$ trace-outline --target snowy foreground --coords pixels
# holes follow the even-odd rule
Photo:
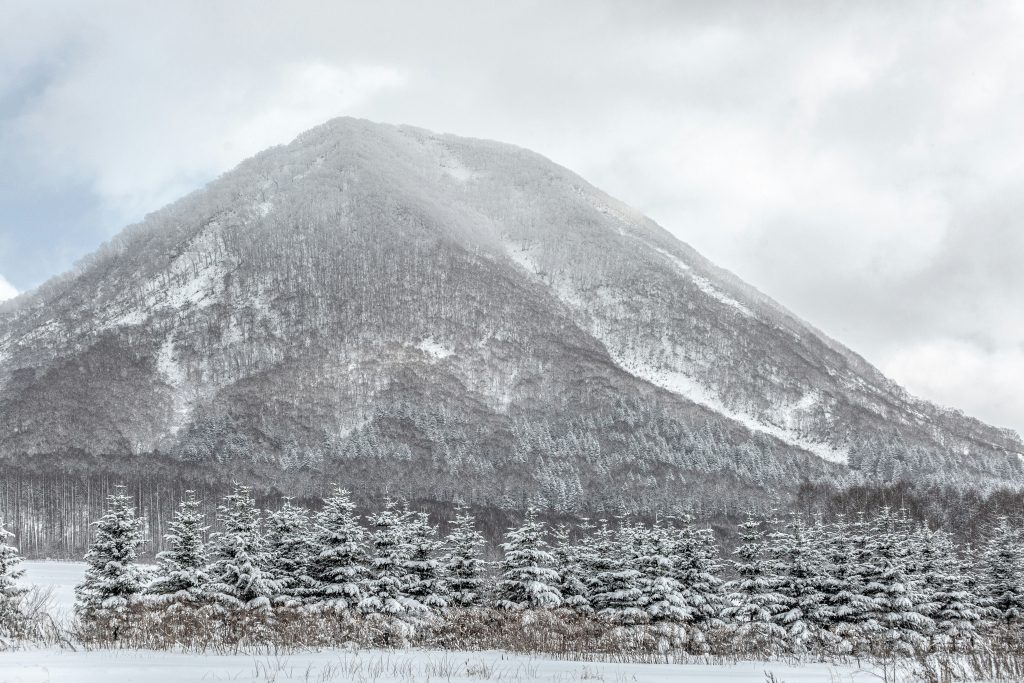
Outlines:
[[[108,683],[112,682],[173,683],[221,681],[282,681],[379,683],[433,681],[499,681],[507,683],[534,681],[570,682],[575,681],[639,682],[652,681],[765,683],[769,671],[777,681],[843,683],[876,678],[871,673],[851,667],[811,664],[794,666],[781,663],[746,662],[737,664],[655,664],[564,661],[542,657],[492,652],[394,651],[366,650],[360,651],[330,650],[266,656],[258,654],[221,655],[121,650],[78,651],[56,649],[0,652],[0,683]],[[25,562],[25,583],[53,587],[53,615],[60,620],[69,617],[74,599],[73,589],[85,570],[81,562]]]
[[[79,652],[44,650],[0,653],[0,681],[7,683],[102,683],[119,682],[168,683],[210,681],[298,681],[321,682],[410,683],[422,681],[500,681],[506,683],[545,681],[568,683],[573,681],[612,682],[655,681],[765,683],[767,671],[786,683],[807,682],[844,683],[874,678],[870,673],[818,664],[794,667],[775,663],[743,663],[732,665],[690,664],[629,664],[577,662],[491,652],[382,651],[347,652],[338,650],[275,656],[241,655],[201,655],[166,652],[110,651]]]

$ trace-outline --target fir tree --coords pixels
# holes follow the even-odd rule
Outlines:
[[[29,588],[19,583],[19,579],[23,576],[24,570],[20,568],[21,558],[17,549],[8,542],[15,535],[5,528],[0,520],[0,642],[16,637],[23,632],[26,620],[22,604],[23,597]]]
[[[356,609],[365,597],[365,588],[369,572],[365,532],[354,512],[355,506],[347,490],[336,487],[331,496],[324,500],[323,508],[316,516],[313,528],[310,567],[312,586],[308,593],[311,602],[318,603],[331,609],[344,610]]]
[[[561,525],[553,531],[552,555],[555,561],[554,568],[559,573],[559,583],[557,587],[562,598],[561,606],[581,614],[592,614],[593,610],[587,596],[586,567],[593,563],[590,533],[594,530],[587,519],[583,521],[578,530],[581,542],[572,542],[570,528],[566,525]]]
[[[485,542],[483,536],[475,529],[475,519],[463,505],[455,508],[456,516],[446,540],[444,557],[441,562],[442,570],[448,585],[449,598],[452,606],[466,608],[477,606],[480,602],[483,591],[483,580],[481,576],[484,564],[480,554]]]
[[[207,557],[203,537],[208,528],[203,525],[204,519],[200,506],[192,491],[186,491],[186,498],[181,501],[164,537],[165,550],[157,554],[157,568],[154,576],[144,592],[153,603],[160,605],[187,606],[197,605],[203,598],[208,579],[206,571]]]
[[[142,535],[142,521],[136,517],[135,509],[123,486],[117,486],[107,499],[107,511],[96,524],[96,532],[94,540],[85,556],[87,567],[83,580],[76,588],[75,612],[84,625],[96,625],[102,628],[107,637],[117,640],[127,622],[129,610],[139,602],[142,591],[142,574],[136,563],[138,552],[144,542]]]
[[[691,608],[691,622],[700,625],[717,625],[723,608],[722,581],[718,575],[721,570],[717,546],[713,533],[710,529],[696,529],[692,516],[686,515],[683,519],[683,526],[676,531],[674,546],[671,550],[672,567],[672,575],[679,584],[683,601]]]
[[[1006,517],[999,517],[987,536],[981,554],[981,587],[983,598],[982,604],[985,616],[990,622],[1007,627],[1018,625],[1024,621],[1024,576],[1022,569],[1022,547],[1017,529],[1011,526]]]
[[[588,583],[588,599],[596,614],[610,621],[618,623],[632,623],[644,620],[647,614],[637,606],[640,596],[639,582],[641,572],[635,567],[639,549],[635,543],[638,539],[633,530],[621,523],[617,532],[611,529],[603,519],[601,525],[593,537],[594,560],[589,570]]]
[[[735,551],[736,558],[733,563],[737,578],[726,586],[729,604],[722,612],[723,619],[728,622],[735,641],[756,652],[776,652],[784,642],[787,632],[777,624],[777,616],[785,609],[784,598],[778,592],[778,580],[775,564],[769,553],[762,522],[748,514],[747,520],[739,526],[740,545]]]
[[[824,601],[829,610],[832,624],[831,633],[837,640],[832,644],[843,651],[858,652],[865,648],[868,640],[882,629],[876,618],[877,602],[868,594],[867,589],[874,565],[870,526],[862,513],[856,519],[848,524],[843,519],[830,526],[825,544],[825,559],[832,572],[832,579],[823,581]]]
[[[809,647],[819,641],[822,627],[828,625],[829,613],[823,602],[823,597],[819,589],[820,578],[824,571],[823,561],[802,520],[794,515],[789,522],[789,534],[779,534],[776,538],[779,563],[779,580],[776,591],[782,596],[781,609],[774,619],[786,632],[786,640],[790,650],[798,654],[805,653]]]
[[[271,601],[276,606],[295,608],[303,604],[311,593],[314,582],[310,575],[314,540],[308,511],[304,508],[293,504],[290,499],[285,499],[281,507],[267,515],[267,551],[269,572],[276,584],[276,592]]]
[[[560,577],[553,568],[554,560],[544,539],[544,526],[537,518],[537,510],[531,506],[527,511],[523,525],[518,528],[509,529],[501,546],[504,551],[504,557],[500,564],[501,578],[496,587],[496,605],[499,609],[512,610],[558,608],[562,600],[557,588]]]
[[[920,580],[914,573],[911,562],[913,552],[913,539],[906,531],[905,520],[896,516],[888,508],[883,508],[872,529],[872,566],[865,591],[873,601],[872,617],[878,625],[875,643],[885,653],[896,653],[902,655],[913,655],[927,645],[928,635],[935,624],[922,612],[923,598]]]
[[[971,571],[963,571],[963,564],[956,554],[953,542],[949,535],[941,531],[932,531],[925,526],[919,529],[921,553],[920,557],[921,565],[919,570],[923,579],[927,610],[926,614],[935,624],[933,645],[946,650],[956,650],[960,647],[972,644],[976,636],[976,626],[981,617],[973,591],[968,588]]]
[[[410,537],[411,515],[408,510],[399,510],[395,501],[388,499],[384,510],[368,518],[372,529],[370,536],[371,546],[371,577],[367,582],[365,595],[358,607],[364,612],[396,615],[406,613],[419,613],[427,611],[427,607],[409,595],[410,577],[407,572],[407,565],[412,559],[414,551]]]
[[[210,580],[206,592],[207,598],[227,611],[242,611],[252,613],[269,613],[272,599],[277,591],[277,584],[268,570],[266,546],[260,533],[260,513],[248,487],[236,485],[233,492],[225,497],[218,509],[219,531],[211,536],[210,545],[211,564],[209,570]]]
[[[407,536],[410,549],[409,555],[403,565],[407,582],[406,593],[414,600],[428,609],[444,609],[448,604],[448,587],[442,576],[441,562],[437,557],[440,545],[437,539],[437,527],[429,524],[427,513],[418,512],[409,514],[409,523],[407,529]]]
[[[635,565],[638,572],[638,594],[636,602],[637,607],[644,612],[646,621],[680,623],[692,620],[693,609],[684,601],[680,584],[673,576],[675,567],[672,557],[674,545],[667,530],[656,524],[653,528],[634,527],[633,533],[636,538],[637,555]]]

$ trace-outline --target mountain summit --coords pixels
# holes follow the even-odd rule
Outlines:
[[[959,483],[1021,482],[1024,445],[1018,435],[916,399],[855,354],[685,245],[653,222],[536,153],[504,144],[338,118],[248,160],[213,183],[132,225],[69,273],[0,306],[0,453],[10,457],[83,452],[100,455],[164,453],[184,462],[269,463],[285,471],[310,470],[360,490],[387,490],[412,497],[473,502],[535,502],[568,512],[593,507],[672,508],[684,497],[734,496],[739,490],[789,486],[803,479],[916,478]]]

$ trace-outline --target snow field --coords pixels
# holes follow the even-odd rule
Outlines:
[[[46,649],[0,653],[0,681],[7,683],[182,683],[218,681],[255,682],[282,681],[376,683],[470,683],[488,681],[508,683],[588,681],[594,683],[672,682],[689,683],[763,683],[771,673],[775,680],[790,683],[851,683],[873,677],[873,672],[820,664],[796,665],[755,662],[731,664],[650,664],[565,661],[495,652],[381,651],[374,650],[354,651],[331,650],[275,656],[238,654],[220,655],[122,650],[74,651]]]

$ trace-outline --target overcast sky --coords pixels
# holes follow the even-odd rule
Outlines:
[[[915,393],[1000,425],[1024,429],[1024,4],[1015,2],[598,2],[255,2],[111,2],[4,0],[0,10],[0,299],[36,286],[133,221],[233,166],[242,159],[334,116],[343,114],[516,143],[543,153],[653,217],[669,230],[859,352]]]

